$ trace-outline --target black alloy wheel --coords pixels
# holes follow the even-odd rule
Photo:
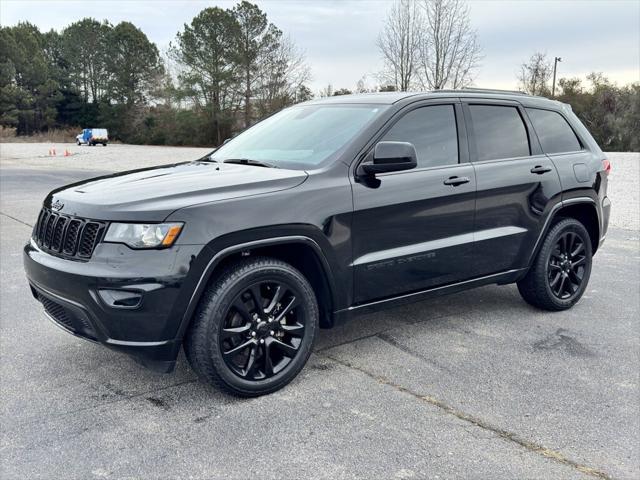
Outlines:
[[[558,311],[570,308],[581,298],[587,287],[591,272],[593,243],[589,233],[581,222],[573,218],[564,218],[558,220],[550,229],[545,236],[538,252],[525,276],[517,282],[518,289],[525,301],[534,306],[545,310]]]
[[[584,278],[586,263],[586,257],[585,240],[577,233],[570,231],[565,231],[558,239],[554,248],[549,256],[548,267],[548,277],[549,287],[556,297],[563,300],[569,299],[573,295],[579,290]]]
[[[278,390],[292,381],[305,365],[311,353],[316,333],[319,327],[319,310],[315,293],[307,278],[293,266],[278,259],[267,257],[249,257],[226,267],[208,287],[201,299],[183,343],[188,361],[200,378],[233,394],[246,397],[258,396]]]
[[[305,333],[305,314],[303,309],[299,309],[301,294],[296,288],[281,281],[264,281],[253,284],[236,296],[226,314],[223,328],[219,337],[220,347],[225,363],[236,375],[249,380],[262,380],[272,377],[282,371],[298,355]]]

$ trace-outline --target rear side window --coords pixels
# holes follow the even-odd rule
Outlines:
[[[509,106],[481,105],[469,105],[477,150],[478,160],[488,160],[530,156],[530,148],[526,128],[517,108]]]
[[[385,134],[383,141],[398,141],[412,143],[416,149],[418,164],[418,168],[458,164],[458,145],[456,119],[453,105],[435,105],[418,108],[407,113]]]
[[[548,154],[568,152],[572,152],[581,150],[581,145],[575,134],[565,119],[557,112],[546,110],[528,108],[526,110],[540,141],[543,151]]]

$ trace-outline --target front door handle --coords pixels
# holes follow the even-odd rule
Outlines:
[[[442,182],[446,185],[456,186],[470,182],[470,179],[467,177],[461,177],[453,176]]]
[[[530,172],[536,174],[540,175],[551,171],[551,168],[545,167],[538,165],[531,169]]]

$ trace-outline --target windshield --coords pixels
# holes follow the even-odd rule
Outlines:
[[[344,146],[360,131],[387,107],[379,105],[308,105],[293,107],[282,111],[260,122],[236,137],[211,154],[210,159],[217,162],[245,160],[265,163],[275,167],[301,169],[313,168],[337,153]]]

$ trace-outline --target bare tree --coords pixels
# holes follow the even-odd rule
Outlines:
[[[319,92],[319,96],[322,98],[330,97],[333,96],[333,91],[334,93],[333,87],[331,83],[328,84],[328,85]]]
[[[414,0],[397,0],[390,9],[384,26],[377,39],[377,44],[385,63],[385,71],[382,76],[386,82],[393,83],[399,91],[408,91],[414,83],[419,56],[421,40],[422,14],[417,4]]]
[[[471,85],[482,57],[476,31],[471,28],[468,5],[462,0],[422,0],[421,4],[425,21],[420,49],[419,75],[423,89],[434,90],[446,88],[458,89]]]
[[[522,64],[518,75],[519,87],[524,92],[534,95],[549,95],[550,91],[548,84],[553,72],[552,66],[545,53],[535,52],[530,58],[528,62]]]
[[[265,52],[260,58],[260,66],[258,85],[256,92],[258,112],[260,116],[264,116],[296,102],[301,89],[311,78],[311,71],[306,62],[304,53],[297,48],[289,36],[283,36],[279,33],[273,37],[277,37],[277,41],[271,50]]]

